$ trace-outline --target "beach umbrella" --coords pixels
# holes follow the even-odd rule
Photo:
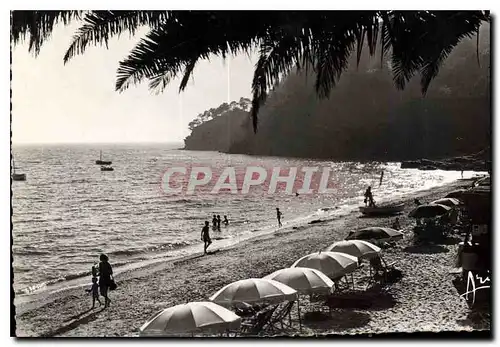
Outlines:
[[[299,293],[309,294],[321,292],[330,292],[334,284],[323,272],[311,268],[293,267],[295,268],[287,268],[276,271],[273,273],[264,277],[264,279],[271,279],[285,284],[294,289]],[[299,327],[301,330],[300,307],[299,300],[297,300],[297,312],[299,319]]]
[[[177,305],[163,310],[153,316],[139,329],[141,336],[156,336],[172,334],[189,333],[206,330],[213,332],[222,332],[228,330],[236,330],[240,328],[241,322],[241,318],[231,311],[212,302],[191,302],[189,303]]]
[[[209,298],[210,301],[224,305],[230,305],[240,303],[246,303],[269,302],[277,303],[285,301],[293,301],[297,299],[297,291],[294,289],[282,283],[267,279],[251,278],[234,282],[225,286]]]
[[[343,253],[335,252],[320,252],[318,253],[313,253],[305,256],[296,261],[291,267],[303,267],[315,269],[320,271],[331,278],[337,278],[345,275],[357,269],[358,259],[354,256]]]
[[[383,242],[386,241],[399,239],[403,238],[404,234],[397,230],[391,228],[381,227],[369,227],[357,231],[350,234],[345,240],[374,240]]]
[[[283,283],[301,293],[329,292],[334,284],[325,274],[318,270],[311,268],[294,267],[292,268],[287,268],[276,271],[273,273],[264,277],[264,279],[271,279]]]
[[[437,204],[453,207],[460,205],[460,201],[458,199],[454,198],[443,198],[431,202],[430,204]]]
[[[379,255],[381,249],[374,244],[361,240],[346,240],[333,243],[324,250],[327,251],[339,252],[351,255],[356,257],[360,259],[369,259]]]
[[[449,212],[452,209],[448,206],[447,206],[439,204],[427,204],[425,205],[421,205],[416,208],[409,213],[409,216],[415,218],[432,218],[443,215]]]

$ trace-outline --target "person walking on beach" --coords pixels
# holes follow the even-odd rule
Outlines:
[[[280,227],[282,226],[281,219],[283,216],[282,212],[278,209],[280,208],[276,208],[277,215],[278,225]]]
[[[207,249],[210,245],[212,242],[210,238],[209,231],[209,222],[207,221],[205,221],[205,225],[202,229],[201,234],[201,239],[204,243],[204,254],[207,254]]]
[[[97,277],[93,277],[92,280],[92,284],[91,288],[86,290],[86,291],[92,295],[92,310],[93,308],[94,310],[96,299],[99,304],[100,307],[102,304],[99,298],[99,288],[98,281]]]
[[[221,225],[221,219],[220,215],[217,215],[217,230],[220,231]]]
[[[223,222],[225,226],[228,226],[229,222],[226,215],[224,215],[224,219]]]
[[[99,283],[100,293],[105,299],[105,303],[104,308],[108,307],[111,301],[108,297],[108,293],[110,285],[112,281],[112,275],[113,273],[111,265],[110,265],[108,256],[104,254],[100,254],[99,273]]]

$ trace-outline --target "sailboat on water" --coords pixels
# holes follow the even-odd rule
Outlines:
[[[24,173],[20,173],[16,172],[15,164],[14,159],[12,156],[12,167],[13,171],[12,174],[12,180],[15,181],[26,181],[26,174]]]
[[[95,162],[98,165],[111,165],[112,163],[112,161],[103,161],[102,158],[102,149],[100,152],[100,159]]]

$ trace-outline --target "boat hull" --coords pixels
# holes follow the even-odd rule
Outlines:
[[[12,173],[12,177],[13,181],[25,181],[26,179],[26,174],[22,173],[23,174],[18,173],[14,173],[13,175]]]
[[[381,206],[371,207],[363,206],[359,207],[361,213],[365,215],[379,215],[377,216],[386,215],[394,215],[403,212],[404,208],[404,204],[397,204],[395,205],[391,205]]]
[[[96,165],[111,165],[112,163],[112,161],[108,161],[96,160]]]

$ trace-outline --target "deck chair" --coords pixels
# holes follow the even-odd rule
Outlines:
[[[266,324],[268,324],[272,317],[274,312],[278,306],[276,305],[267,308],[257,313],[254,318],[248,321],[241,324],[241,334],[248,335],[258,335],[263,329]]]
[[[279,323],[281,326],[281,330],[283,330],[286,324],[283,323],[283,320],[288,316],[289,316],[293,306],[295,302],[291,301],[286,304],[279,310],[274,311],[278,314],[273,315],[269,321],[267,327],[271,330],[280,330],[277,326]],[[289,322],[287,326],[291,326],[291,322]]]
[[[391,270],[395,270],[394,266],[396,262],[393,262],[388,264],[380,257],[375,257],[370,260],[370,264],[374,271],[372,279],[376,282],[380,281],[381,282],[386,283],[388,280],[388,275]]]

